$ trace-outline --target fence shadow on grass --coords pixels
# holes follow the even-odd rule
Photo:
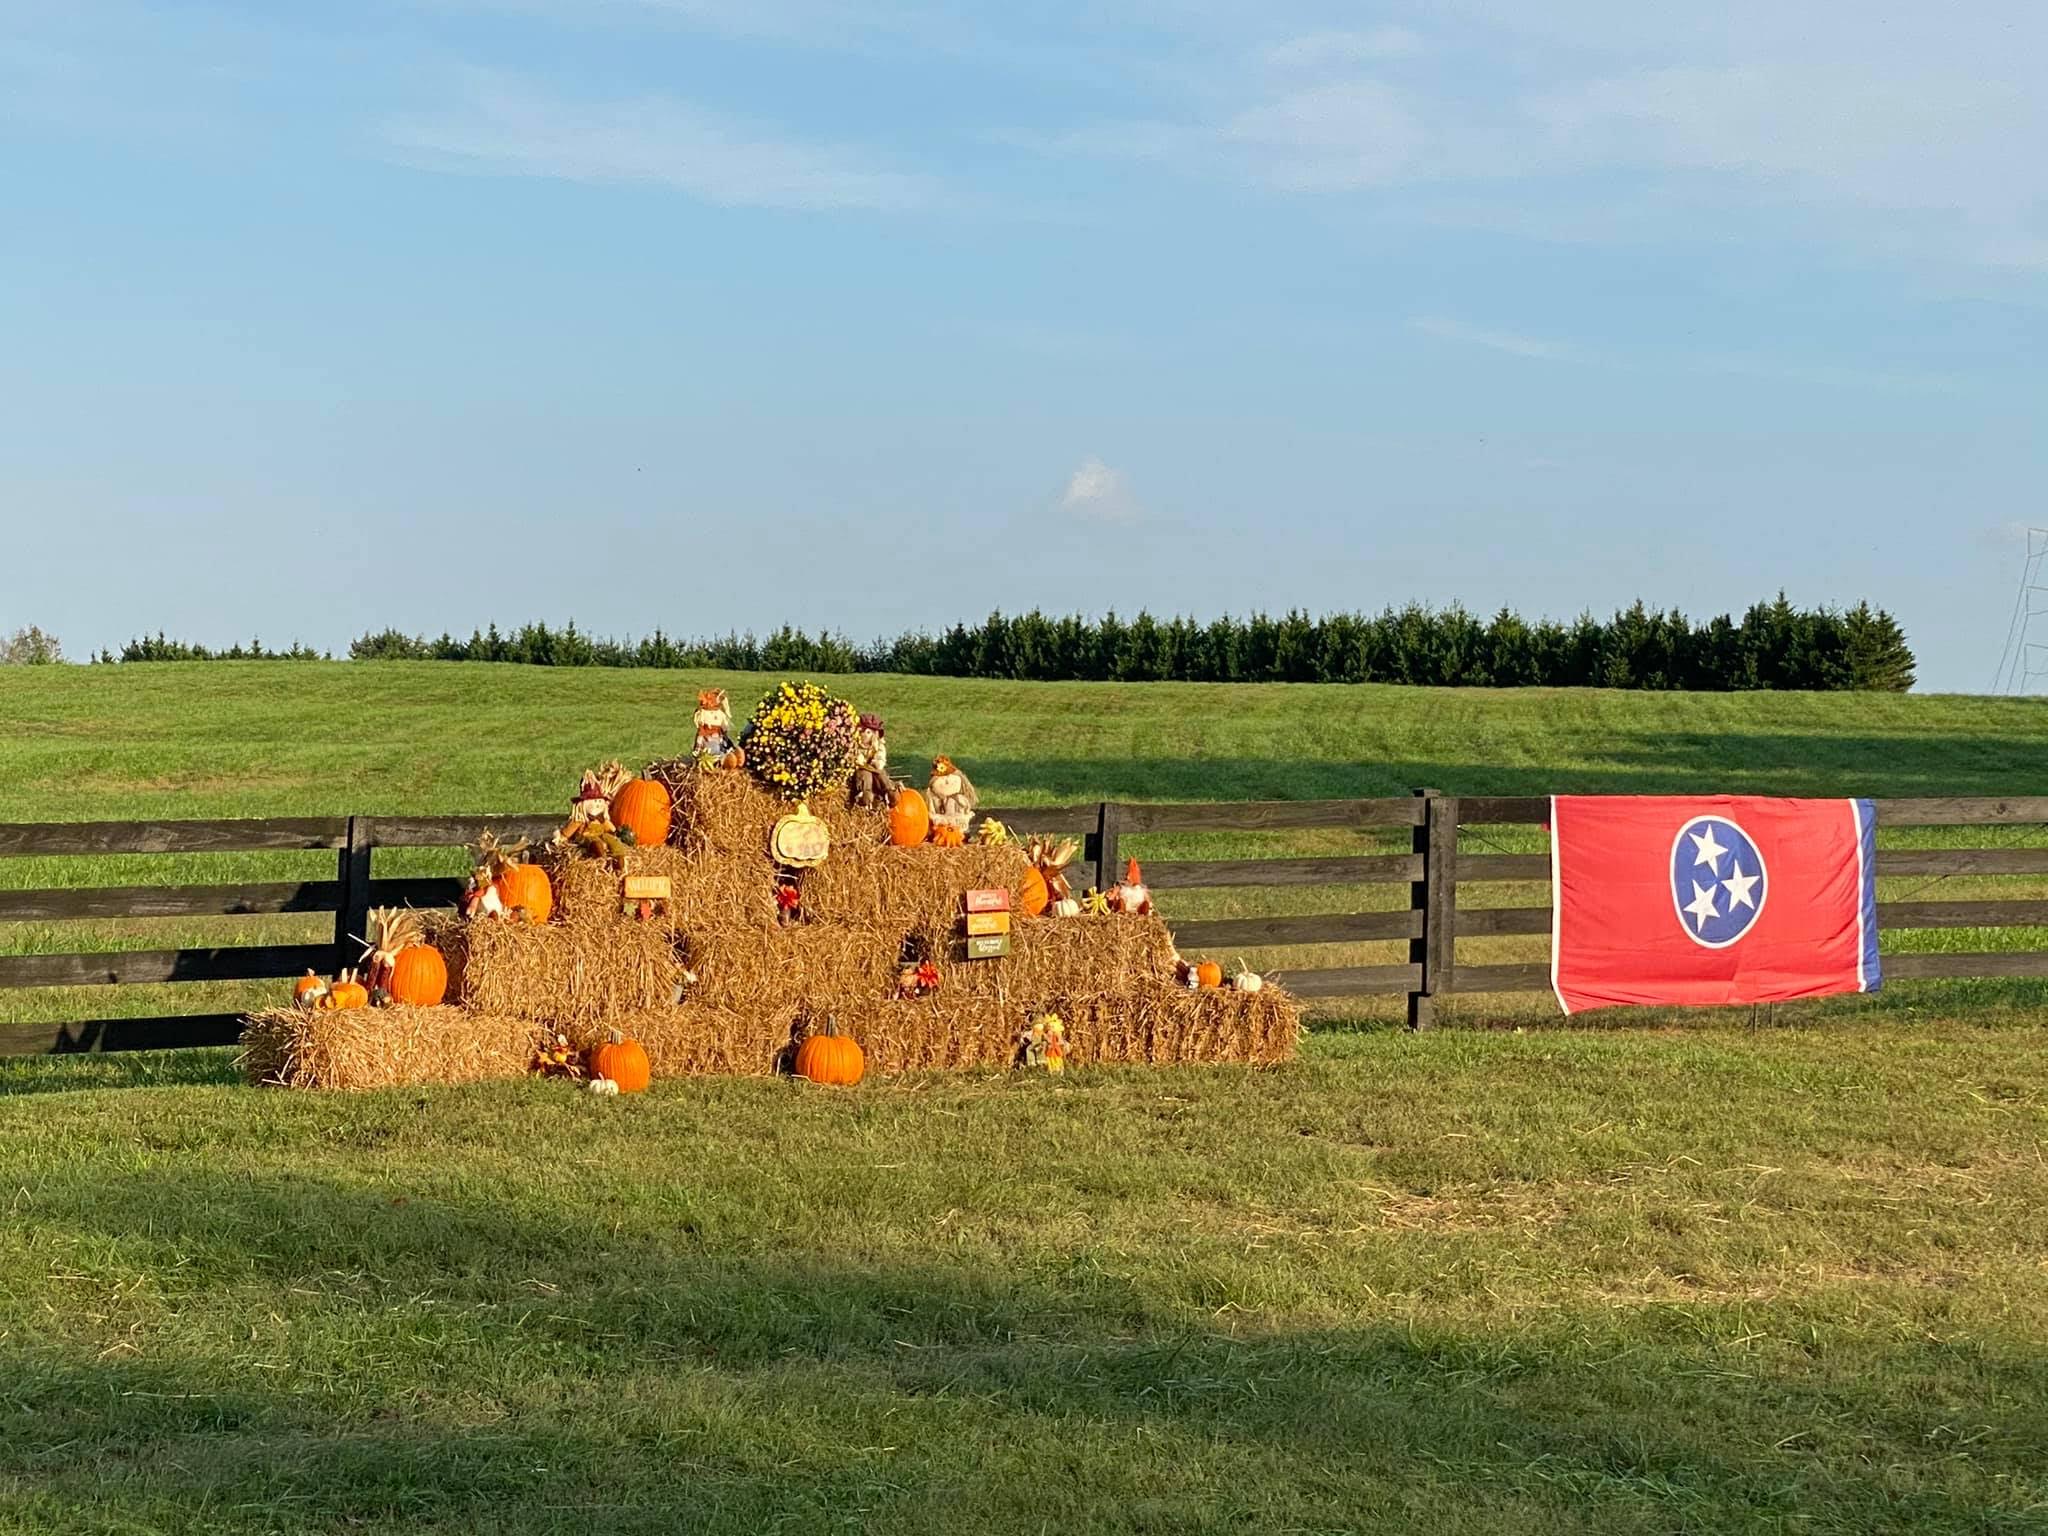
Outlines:
[[[218,1086],[241,1082],[241,1076],[234,1066],[236,1047],[211,1047],[84,1054],[72,1053],[36,1056],[0,1056],[0,1100],[24,1095],[109,1089]]]
[[[2035,784],[2014,784],[2010,738],[1925,735],[1859,737],[1825,734],[1678,733],[1582,744],[1587,763],[1570,768],[1489,762],[1483,741],[1465,758],[1338,761],[1279,756],[1036,758],[962,758],[991,804],[1021,796],[1056,802],[1101,798],[1147,800],[1327,799],[1404,795],[1421,786],[1461,795],[1536,796],[1558,793],[1750,793],[1817,796],[1860,794],[1878,797],[2002,795],[2039,792],[2048,786],[2048,766]],[[921,761],[906,760],[902,770],[915,782],[922,782]]]
[[[2040,1494],[2048,1368],[1888,1332],[1855,1350],[1787,1349],[1771,1361],[1711,1341],[1736,1335],[1699,1306],[1677,1328],[1601,1306],[1465,1329],[1386,1322],[1237,1336],[1154,1313],[1083,1251],[1065,1272],[854,1262],[721,1247],[685,1214],[665,1223],[583,1202],[539,1217],[486,1193],[412,1196],[310,1176],[237,1178],[175,1173],[43,1185],[31,1220],[49,1235],[86,1238],[98,1277],[155,1275],[169,1310],[218,1314],[182,1337],[161,1321],[113,1351],[58,1330],[20,1344],[0,1404],[0,1485],[12,1476],[47,1524],[96,1517],[164,1531],[327,1531],[355,1526],[508,1532],[823,1529],[1143,1530],[1777,1529],[1806,1519],[1845,1529],[1988,1530]],[[1960,1387],[1970,1397],[1968,1445],[1943,1432]]]

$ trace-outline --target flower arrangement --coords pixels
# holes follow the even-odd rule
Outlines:
[[[581,1082],[586,1076],[583,1053],[572,1046],[566,1035],[558,1032],[544,1033],[538,1045],[530,1070],[543,1077],[558,1077]]]
[[[746,765],[766,786],[792,801],[803,802],[829,785],[847,780],[858,755],[859,717],[850,703],[809,682],[784,683],[765,697],[740,738]]]

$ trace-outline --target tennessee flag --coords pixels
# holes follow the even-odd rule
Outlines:
[[[1552,985],[1565,1014],[1618,1005],[1694,1006],[1741,1005],[1878,989],[1880,981],[1875,904],[1875,808],[1870,800],[1803,800],[1751,797],[1559,797],[1552,799],[1553,930]]]

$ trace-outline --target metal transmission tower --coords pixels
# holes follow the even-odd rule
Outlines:
[[[1992,692],[2022,695],[2034,691],[2036,685],[2048,681],[2048,529],[2027,529],[2027,548],[2011,623]]]

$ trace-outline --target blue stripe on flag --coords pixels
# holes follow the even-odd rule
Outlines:
[[[1882,982],[1876,903],[1876,878],[1877,862],[1875,801],[1868,799],[1853,800],[1860,842],[1861,907],[1860,920],[1861,952],[1861,988],[1865,993],[1880,990]]]

